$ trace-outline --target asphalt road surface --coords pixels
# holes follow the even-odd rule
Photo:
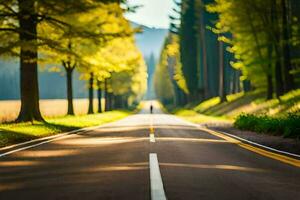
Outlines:
[[[300,200],[300,168],[253,152],[198,128],[193,124],[182,120],[171,115],[163,114],[154,101],[154,114],[149,114],[150,102],[146,102],[145,107],[140,114],[134,115],[117,122],[96,129],[62,137],[51,142],[35,143],[34,147],[22,150],[15,148],[13,153],[0,156],[0,199],[61,199],[65,200],[70,199],[147,199],[185,199],[225,199],[232,200],[261,199]]]

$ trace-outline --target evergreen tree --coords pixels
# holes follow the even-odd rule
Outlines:
[[[182,67],[183,74],[186,80],[188,91],[188,99],[190,102],[198,99],[199,95],[199,84],[199,69],[198,50],[199,46],[198,45],[198,39],[197,22],[198,24],[196,5],[196,0],[182,0],[181,17],[181,25],[179,30],[180,42],[180,52]]]

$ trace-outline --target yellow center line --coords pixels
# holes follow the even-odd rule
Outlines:
[[[201,130],[209,133],[218,137],[222,138],[227,141],[231,143],[233,143],[243,148],[256,153],[264,156],[270,158],[280,161],[284,163],[289,164],[293,166],[300,167],[300,160],[290,157],[276,153],[260,148],[244,143],[241,141],[230,137],[216,131],[211,130],[206,128],[199,127],[199,130]]]
[[[155,131],[153,125],[153,118],[151,114],[150,116],[150,133],[149,138],[150,136],[150,142],[155,142],[155,134],[154,136]]]

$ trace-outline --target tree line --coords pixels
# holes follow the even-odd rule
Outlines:
[[[117,108],[126,108],[141,97],[146,88],[146,67],[142,56],[135,44],[133,36],[138,30],[132,28],[130,24],[124,17],[124,11],[132,9],[128,7],[123,8],[126,2],[118,0],[72,0],[68,1],[52,0],[2,0],[0,4],[0,37],[3,41],[0,45],[0,57],[10,59],[19,57],[20,69],[20,91],[21,109],[16,122],[35,121],[44,121],[39,108],[38,67],[51,66],[52,71],[64,71],[66,77],[68,108],[68,114],[74,115],[73,100],[73,85],[72,80],[75,69],[81,74],[81,78],[87,80],[89,92],[89,108],[88,113],[93,113],[94,89],[97,89],[99,103],[98,112],[107,111]],[[101,107],[102,93],[106,100],[105,108]]]
[[[181,2],[175,1],[174,13],[170,16],[171,22],[169,35],[166,40],[156,72],[155,81],[156,92],[161,101],[177,106],[197,101],[203,101],[212,97],[219,96],[222,101],[227,101],[226,96],[230,94],[255,90],[264,91],[266,99],[278,98],[291,90],[299,88],[300,74],[299,60],[300,56],[300,22],[300,1],[294,0],[267,0],[263,1],[257,0],[182,0]]]

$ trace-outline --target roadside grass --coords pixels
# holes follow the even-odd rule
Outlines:
[[[300,139],[300,114],[290,114],[283,116],[279,116],[279,117],[263,115],[246,114],[242,114],[237,117],[237,118],[234,123],[234,126],[239,129],[244,130],[248,130],[253,131],[259,133],[266,133],[274,135],[283,135],[284,137],[288,137]]]
[[[179,109],[175,111],[174,110],[173,114],[186,120],[195,123],[205,123],[209,122],[222,123],[228,123],[233,122],[232,120],[224,118],[225,117],[220,117],[204,115],[197,112],[193,110],[183,109]]]
[[[197,112],[205,115],[214,116],[221,116],[226,118],[233,119],[240,115],[242,112],[247,113],[255,114],[278,115],[284,115],[288,113],[300,112],[300,89],[289,92],[278,99],[266,100],[264,96],[264,92],[259,90],[246,93],[240,93],[227,96],[228,101],[220,103],[220,98],[216,97],[202,102],[195,107],[191,108],[193,110]]]
[[[234,127],[244,130],[254,131],[260,133],[265,133],[277,135],[282,135],[286,137],[300,138],[300,89],[289,92],[278,99],[266,100],[264,96],[264,92],[259,90],[246,93],[240,93],[227,96],[227,102],[221,102],[219,97],[209,99],[193,107],[188,107],[181,109],[173,110],[174,114],[187,120],[196,123],[203,123],[212,122],[216,123],[225,122],[234,122]]]
[[[46,118],[47,122],[43,123],[39,122],[27,123],[10,123],[0,124],[0,147],[2,147],[13,144],[43,137],[49,136],[60,133],[64,132],[78,129],[86,127],[96,126],[115,121],[123,118],[133,113],[129,111],[112,111],[99,114],[87,115],[72,116],[68,116],[53,118]]]

